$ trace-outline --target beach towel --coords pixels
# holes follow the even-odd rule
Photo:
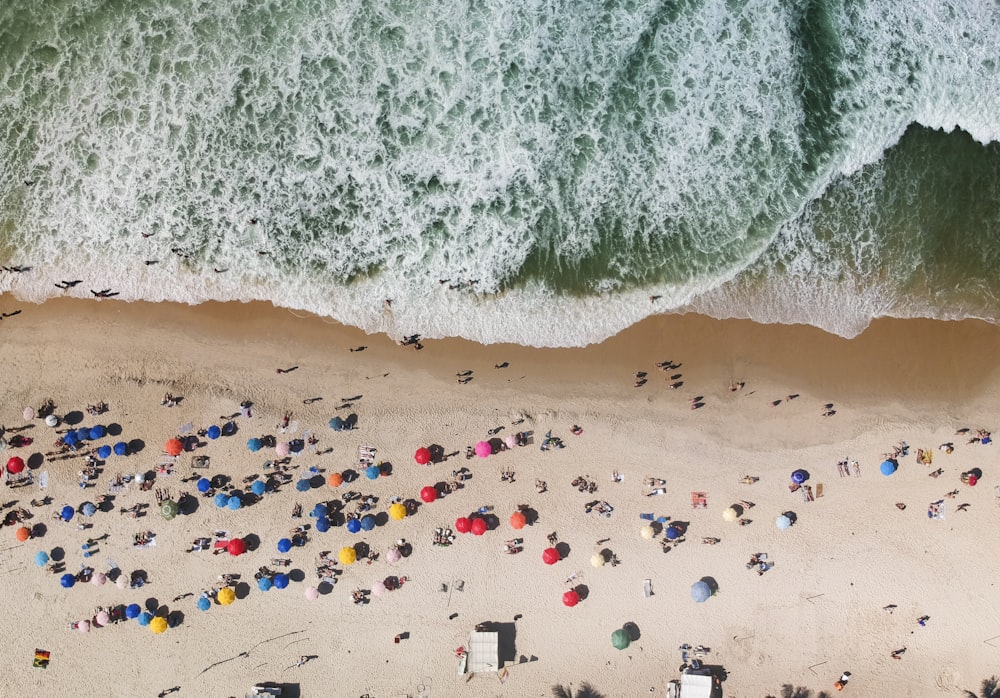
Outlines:
[[[50,660],[50,652],[46,650],[36,648],[34,656],[33,667],[38,668],[47,668]]]
[[[648,598],[652,596],[652,592],[651,581],[650,579],[644,579],[643,585],[644,593],[644,597]]]
[[[639,518],[643,520],[652,521],[654,520],[654,514],[652,513],[640,513]]]
[[[38,484],[39,488],[44,490],[48,487],[49,481],[48,471],[44,471],[39,475]]]

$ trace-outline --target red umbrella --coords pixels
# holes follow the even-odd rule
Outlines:
[[[969,476],[968,481],[969,486],[976,486],[978,482],[978,477],[974,474]],[[9,470],[10,466],[8,463],[8,468]],[[16,471],[11,471],[14,472]]]
[[[471,531],[472,525],[472,520],[466,517],[460,517],[456,519],[454,526],[456,531],[460,533],[467,533]]]
[[[173,438],[166,442],[164,449],[167,454],[171,456],[178,456],[184,449],[183,443],[178,438]]]
[[[427,503],[431,503],[435,501],[437,497],[437,492],[435,488],[431,486],[424,486],[420,492],[420,496],[423,502]]]
[[[25,468],[25,463],[22,458],[15,456],[9,459],[6,466],[9,473],[14,474],[22,472]]]
[[[234,556],[238,556],[246,552],[246,545],[243,539],[237,538],[229,541],[227,548],[230,555]]]
[[[21,542],[27,541],[31,536],[31,531],[27,527],[23,527],[18,528],[15,535],[17,540]]]
[[[556,548],[550,547],[543,550],[542,557],[543,562],[547,565],[552,565],[561,560],[561,556],[559,552]]]
[[[564,593],[562,599],[564,605],[568,607],[572,607],[578,604],[580,600],[579,594],[574,590],[569,590]]]
[[[471,531],[473,535],[480,536],[484,534],[487,529],[487,525],[484,519],[478,518],[474,518],[471,523]]]
[[[513,529],[518,530],[522,529],[526,524],[526,517],[522,512],[518,511],[512,514],[509,521],[510,524]]]
[[[417,464],[421,465],[425,465],[430,462],[431,458],[431,454],[429,450],[425,447],[419,447],[416,451],[414,455],[414,459]]]

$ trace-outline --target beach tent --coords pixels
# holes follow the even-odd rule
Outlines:
[[[112,452],[111,446],[107,445],[102,445],[98,450],[97,454],[101,460],[105,460],[111,456]]]
[[[261,480],[257,480],[252,483],[250,490],[253,494],[257,496],[263,496],[266,491],[266,487],[265,483]]]
[[[396,502],[389,507],[389,516],[394,520],[402,520],[407,516],[406,507],[402,503]]]
[[[215,440],[219,438],[222,434],[222,430],[217,425],[213,425],[208,428],[206,433],[207,437],[211,440]]]
[[[614,631],[611,636],[612,646],[620,650],[626,649],[630,644],[631,640],[627,631],[622,628]]]
[[[471,632],[467,644],[467,652],[464,659],[464,665],[462,673],[471,673],[494,672],[499,671],[500,667],[499,652],[499,632]]]
[[[513,529],[518,530],[523,529],[526,524],[526,517],[522,512],[518,511],[512,514],[509,520],[510,525]]]
[[[481,441],[476,444],[475,449],[475,454],[481,458],[486,458],[492,454],[492,448],[488,441]]]
[[[897,466],[896,462],[892,460],[886,460],[881,463],[880,467],[880,471],[882,475],[886,476],[890,476],[896,472]]]
[[[434,502],[437,498],[437,492],[435,488],[431,486],[424,486],[420,491],[420,497],[422,501],[426,503],[430,503]]]
[[[421,465],[425,465],[429,463],[431,459],[431,455],[430,450],[425,447],[421,447],[416,450],[414,455],[414,459],[417,464]]]
[[[702,603],[712,596],[712,592],[710,586],[704,581],[698,581],[691,586],[691,595],[694,601],[698,603]]]
[[[258,438],[250,438],[247,443],[247,447],[250,452],[256,452],[262,449],[262,441]]]

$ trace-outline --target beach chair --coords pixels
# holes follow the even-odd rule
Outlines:
[[[644,579],[643,584],[644,597],[649,598],[653,595],[651,583],[651,579]]]
[[[691,502],[692,508],[698,509],[707,508],[707,494],[704,492],[691,492]]]

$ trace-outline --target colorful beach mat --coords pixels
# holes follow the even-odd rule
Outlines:
[[[46,650],[36,648],[33,663],[33,667],[38,668],[47,668],[50,660],[50,652]]]

